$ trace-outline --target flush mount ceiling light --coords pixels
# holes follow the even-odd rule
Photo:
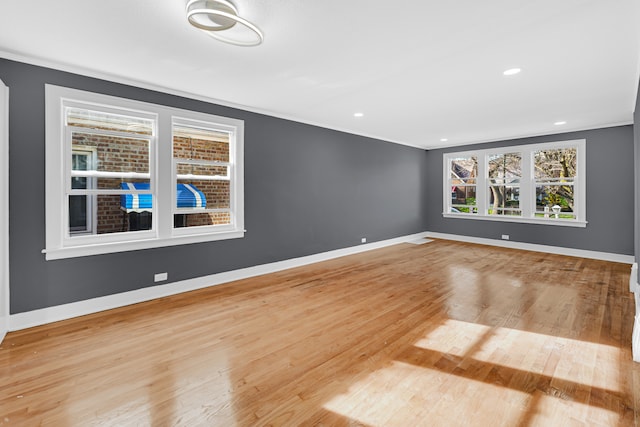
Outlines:
[[[264,38],[262,33],[259,28],[247,20],[237,15],[238,11],[234,4],[227,0],[188,0],[186,7],[186,12],[187,18],[190,24],[206,33],[210,36],[224,42],[240,46],[255,46],[261,44]]]

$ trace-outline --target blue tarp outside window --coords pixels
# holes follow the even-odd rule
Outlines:
[[[189,184],[179,184],[177,186],[177,208],[206,208],[206,198],[203,192],[193,185]],[[120,196],[121,202],[121,208],[127,211],[143,211],[152,209],[152,194],[125,194]],[[121,182],[121,188],[127,190],[150,190],[150,183],[139,183]]]

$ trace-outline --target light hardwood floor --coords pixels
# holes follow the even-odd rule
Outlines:
[[[312,425],[375,426],[634,426],[640,421],[640,368],[631,361],[630,341],[634,306],[628,287],[630,265],[438,240],[422,245],[402,244],[369,252],[8,334],[0,350],[0,425],[219,426]]]

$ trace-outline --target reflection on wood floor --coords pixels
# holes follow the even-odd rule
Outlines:
[[[640,421],[640,368],[631,361],[632,295],[628,291],[630,265],[438,240],[424,245],[403,244],[364,253],[9,334],[0,348],[0,425],[47,425],[258,426],[268,425],[377,426],[599,426],[634,425]]]

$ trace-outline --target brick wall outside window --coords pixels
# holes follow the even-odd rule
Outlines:
[[[96,156],[94,168],[99,171],[132,172],[149,173],[149,155],[148,142],[144,140],[84,133],[74,133],[72,139],[73,150],[80,150],[84,147],[95,148]],[[177,136],[174,140],[174,158],[182,158],[223,161],[229,162],[229,144],[225,141],[213,141]],[[129,216],[120,208],[120,195],[98,195],[97,200],[97,233],[100,234],[129,231]],[[230,208],[230,194],[229,181],[196,180],[179,182],[192,184],[205,194],[208,208]],[[186,226],[221,224],[227,224],[231,221],[228,213],[199,213],[186,215]],[[226,168],[179,164],[178,173],[209,174],[226,175]],[[145,180],[126,179],[126,180],[101,178],[96,180],[96,189],[119,189],[121,181],[132,182],[149,182]]]

